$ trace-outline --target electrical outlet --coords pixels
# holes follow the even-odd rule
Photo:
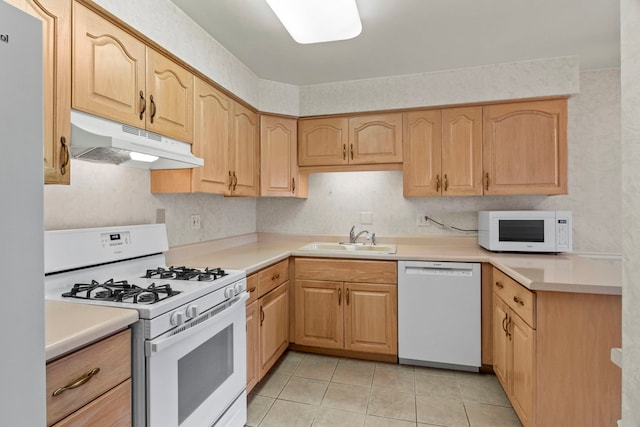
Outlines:
[[[416,224],[421,227],[428,226],[429,224],[428,220],[426,219],[426,215],[424,214],[417,214]]]
[[[201,229],[201,216],[198,214],[195,214],[191,215],[191,229]]]

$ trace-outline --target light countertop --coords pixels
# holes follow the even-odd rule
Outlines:
[[[299,248],[314,241],[338,241],[341,236],[304,236],[261,233],[253,235],[241,236],[237,241],[233,238],[172,248],[167,254],[167,263],[171,265],[187,265],[195,267],[217,267],[246,270],[248,275],[276,262],[291,256],[374,259],[381,260],[410,260],[476,262],[489,262],[530,290],[621,295],[622,289],[621,260],[613,258],[593,258],[572,254],[506,254],[489,252],[478,246],[475,237],[384,238],[380,243],[397,243],[397,254],[345,253],[332,253],[299,250]]]
[[[97,306],[59,301],[45,300],[45,338],[46,360],[50,361],[86,345],[99,340],[127,327],[138,320],[138,312],[134,310]]]

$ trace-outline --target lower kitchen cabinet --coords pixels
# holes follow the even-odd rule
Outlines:
[[[64,426],[126,426],[131,424],[131,330],[125,330],[48,364],[46,368],[46,379],[47,425]]]
[[[289,344],[289,304],[288,281],[267,294],[259,300],[259,340],[260,344],[259,359],[259,365],[260,379],[264,376],[284,352]]]
[[[397,268],[395,262],[386,261],[339,260],[325,259],[297,258],[295,262],[295,344],[305,346],[390,355],[397,355]]]
[[[250,295],[246,305],[247,351],[247,392],[251,391],[255,385],[259,382],[285,351],[289,343],[289,259],[277,263],[247,277],[247,289]]]
[[[610,348],[621,346],[621,297],[616,295],[587,294],[528,290],[495,267],[493,273],[493,368],[498,379],[524,427],[540,426],[595,427],[614,425],[621,416],[621,376],[619,368],[610,361]]]

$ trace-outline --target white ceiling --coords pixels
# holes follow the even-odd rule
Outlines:
[[[294,42],[264,0],[172,0],[260,78],[299,85],[417,73],[540,58],[579,55],[581,70],[619,67],[620,59],[619,0],[357,0],[363,27],[362,34],[353,40],[307,45],[301,45]]]

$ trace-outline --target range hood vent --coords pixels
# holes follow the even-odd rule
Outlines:
[[[84,160],[149,169],[178,169],[199,167],[204,164],[203,159],[193,156],[191,152],[191,144],[173,139],[128,125],[121,124],[76,110],[71,110],[71,154],[73,158]],[[131,153],[138,153],[142,155],[151,156],[151,161],[134,160]]]

